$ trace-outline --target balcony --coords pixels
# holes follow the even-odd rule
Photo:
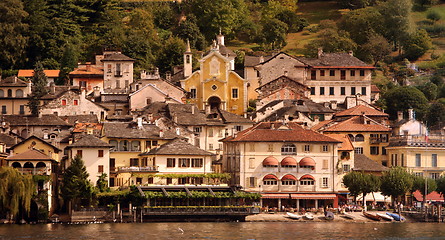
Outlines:
[[[17,168],[22,174],[26,174],[39,175],[47,175],[49,169],[47,167],[44,167],[40,168]]]
[[[370,141],[371,144],[378,144],[383,142],[383,139],[382,138],[374,137],[370,137],[369,141]]]
[[[424,135],[401,135],[397,136],[391,137],[389,146],[401,146],[422,147],[441,147],[441,148],[445,147],[445,136],[439,135],[428,135],[430,136]]]
[[[130,167],[120,167],[118,168],[118,172],[152,172],[158,172],[158,166],[148,166],[142,167],[132,166]]]

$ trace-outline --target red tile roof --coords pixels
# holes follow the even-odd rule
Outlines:
[[[103,67],[99,67],[91,65],[90,65],[88,69],[86,66],[82,66],[78,68],[76,68],[71,72],[68,74],[71,76],[87,76],[96,75],[99,77],[103,77],[104,71],[103,72]]]
[[[302,127],[296,123],[290,122],[284,126],[282,122],[262,122],[252,127],[240,132],[234,136],[231,136],[224,139],[221,141],[240,142],[316,142],[337,143],[341,142],[324,135],[311,130],[307,130]]]
[[[428,201],[439,201],[444,202],[444,196],[435,191],[434,191],[429,194],[427,194],[426,199]],[[423,197],[420,191],[418,189],[413,195],[417,201],[423,201]]]
[[[355,116],[340,122],[335,122],[337,124],[333,124],[334,122],[332,122],[318,129],[324,132],[390,132],[391,130],[390,128],[383,125],[369,118],[365,117],[367,121],[371,122],[369,124],[365,124],[363,120],[363,116]]]
[[[18,73],[18,77],[32,77],[34,74],[34,70],[30,69],[20,69]],[[59,77],[60,70],[44,70],[45,75],[48,77]]]
[[[369,107],[364,105],[358,105],[356,106],[343,111],[339,112],[335,114],[336,117],[351,116],[358,116],[362,115],[371,116],[377,116],[388,117],[389,115],[374,108]]]
[[[371,85],[371,91],[372,93],[376,93],[381,92],[379,88],[375,85]]]
[[[339,148],[337,149],[340,151],[350,151],[354,150],[353,144],[352,143],[348,135],[346,134],[328,134],[326,135],[332,138],[342,142]]]

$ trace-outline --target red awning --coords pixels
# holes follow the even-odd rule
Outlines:
[[[278,180],[278,179],[275,175],[271,174],[266,175],[263,179],[271,179]]]
[[[278,166],[278,160],[274,157],[270,156],[266,158],[263,161],[263,166]]]
[[[305,179],[311,179],[315,181],[315,179],[312,175],[306,174],[307,175],[303,175],[300,179],[300,180]]]
[[[295,181],[298,179],[296,177],[290,174],[286,174],[288,175],[283,176],[281,180],[291,180]]]
[[[281,162],[281,166],[297,166],[297,162],[294,158],[290,157],[285,157]]]
[[[314,160],[313,159],[309,157],[304,157],[306,158],[301,159],[299,163],[300,166],[310,166],[315,167],[315,165],[316,165]]]
[[[432,192],[426,196],[426,200],[428,201],[443,202],[444,202],[444,197],[442,196],[438,192],[434,191]],[[418,189],[413,195],[416,200],[421,202],[422,200],[423,202],[423,197],[420,191]]]
[[[337,197],[336,194],[313,194],[295,193],[262,193],[262,198],[265,199],[290,199],[288,198],[295,199],[334,199]]]

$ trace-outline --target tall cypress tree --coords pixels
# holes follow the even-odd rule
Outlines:
[[[38,117],[41,106],[40,105],[40,101],[43,96],[48,93],[48,90],[45,88],[47,84],[47,78],[43,70],[43,65],[39,62],[37,62],[34,70],[34,74],[31,80],[32,84],[32,93],[29,97],[28,106],[31,110],[31,114]]]

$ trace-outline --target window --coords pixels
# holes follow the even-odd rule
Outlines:
[[[20,105],[19,108],[19,114],[25,114],[25,106],[24,105]]]
[[[362,87],[361,90],[361,95],[367,95],[367,91],[366,87]]]
[[[74,100],[73,103],[73,105],[78,105],[78,100]]]
[[[335,70],[330,70],[330,76],[335,76]]]
[[[66,99],[62,99],[62,103],[61,101],[62,106],[66,106],[67,104],[67,100]]]
[[[98,150],[98,157],[103,157],[104,155],[104,150]]]
[[[343,164],[343,172],[350,172],[350,168],[351,170],[350,165],[350,164]]]
[[[333,87],[329,87],[329,95],[334,95],[335,93],[335,88]]]
[[[360,70],[360,76],[365,76],[365,71],[364,70]]]
[[[7,95],[8,97],[12,97],[12,90],[10,89],[7,90]]]
[[[255,151],[255,143],[251,143],[250,145],[249,143],[250,149],[250,151]]]
[[[382,155],[387,155],[386,148],[384,147],[382,147]]]
[[[401,154],[401,166],[404,167],[405,165],[404,158],[404,154]]]
[[[109,143],[111,146],[110,152],[111,151],[117,151],[118,149],[118,142],[115,140],[110,140]]]
[[[415,172],[414,175],[418,177],[423,177],[423,172]]]
[[[323,160],[322,169],[328,169],[328,160],[324,159],[326,160]]]
[[[316,80],[316,70],[311,70],[311,80]]]
[[[107,64],[107,72],[110,73],[112,72],[112,68],[111,70],[112,66],[111,64]]]
[[[255,167],[255,158],[249,158],[249,167],[250,169],[254,169]]]
[[[421,167],[421,154],[415,154],[415,166],[417,167]]]
[[[193,158],[191,159],[192,167],[196,168],[200,168],[203,167],[203,159],[201,158]]]
[[[310,145],[304,145],[304,151],[306,152],[310,152]]]
[[[120,88],[120,80],[116,80],[116,88]]]
[[[354,77],[355,75],[355,70],[350,70],[350,76]]]
[[[355,95],[356,93],[356,88],[355,87],[351,87],[351,95]]]
[[[144,167],[148,166],[148,161],[147,157],[145,157],[141,159],[141,166]]]
[[[320,95],[325,95],[325,88],[324,87],[320,87]]]
[[[357,154],[363,154],[363,147],[355,147],[354,149],[354,153]]]
[[[322,152],[328,152],[329,150],[329,146],[327,145],[322,145]]]
[[[439,179],[440,177],[440,173],[430,173],[430,178],[433,179]]]
[[[213,129],[214,128],[209,128],[208,131],[208,137],[213,137],[214,136]]]
[[[87,82],[85,81],[79,81],[79,86],[83,88],[86,88],[87,84]]]
[[[140,151],[140,141],[134,140],[136,141],[132,141],[131,144],[131,151]]]
[[[432,154],[432,167],[437,167],[437,154]]]
[[[322,180],[321,185],[322,188],[327,188],[329,185],[328,179],[329,180],[327,177],[324,177],[320,180]]]
[[[304,179],[300,180],[300,185],[304,186],[313,185],[314,185],[314,180],[310,179]]]
[[[120,63],[116,63],[115,76],[122,76],[121,65]]]
[[[256,187],[256,178],[254,177],[249,177],[249,182],[248,180],[249,184],[249,187]]]
[[[16,91],[16,97],[23,97],[23,90],[19,89],[17,90]]]
[[[296,181],[294,180],[282,180],[282,185],[296,185]]]
[[[124,141],[120,141],[119,144],[119,151],[128,151],[129,149],[129,144],[127,140],[122,140]]]
[[[4,97],[4,92],[1,88],[0,91],[0,97]]]
[[[281,149],[281,154],[284,155],[295,155],[296,153],[296,146],[293,144],[284,144]]]
[[[340,89],[341,93],[339,94],[344,95],[346,94],[345,91],[345,87],[341,87]]]
[[[320,70],[320,76],[325,76],[325,70]]]
[[[379,147],[377,146],[371,146],[370,149],[370,154],[373,155],[378,155],[379,153]]]
[[[238,88],[232,88],[232,98],[234,99],[238,99],[239,95],[238,94]]]
[[[355,142],[363,142],[364,140],[364,136],[361,134],[357,134],[355,137]]]
[[[274,151],[273,146],[273,144],[268,144],[268,150],[269,152],[273,152]]]
[[[196,133],[200,133],[202,130],[202,128],[200,127],[194,127],[194,132]]]
[[[111,158],[110,157],[109,162],[110,171],[115,171],[115,158]]]
[[[263,185],[277,185],[277,180],[269,179],[265,180],[263,180]]]
[[[176,159],[174,158],[167,158],[167,167],[175,167],[175,165]]]
[[[130,158],[130,166],[139,166],[139,159],[137,158]]]
[[[170,178],[166,178],[166,184],[168,185],[173,183],[172,179],[173,180],[174,179]]]
[[[192,99],[196,99],[197,97],[197,89],[193,88],[191,89],[190,90],[190,98]]]
[[[315,87],[311,87],[310,89],[310,93],[311,95],[315,95]]]
[[[82,157],[82,155],[83,151],[81,150],[77,150],[76,155],[80,157]]]
[[[235,130],[238,132],[242,131],[242,126],[238,125],[236,127],[235,125]]]
[[[98,165],[98,173],[104,173],[104,166],[102,165]]]
[[[129,80],[125,80],[125,87],[128,88],[129,86]]]
[[[179,163],[179,167],[190,167],[190,158],[180,158],[178,159]]]
[[[340,71],[341,75],[341,78],[339,79],[344,80],[346,79],[346,70],[342,70]]]
[[[209,149],[210,151],[214,150],[213,144],[209,144]]]

